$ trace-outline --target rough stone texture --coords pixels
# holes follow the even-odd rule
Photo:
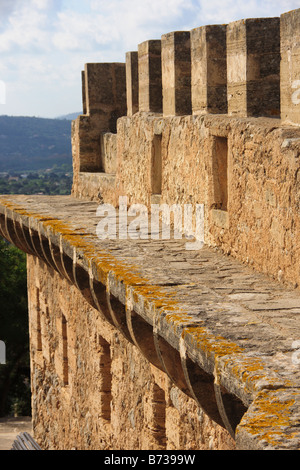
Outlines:
[[[109,174],[116,174],[117,156],[117,134],[109,133],[104,133],[100,135],[101,155],[101,170]]]
[[[190,35],[190,31],[176,31],[162,36],[161,43],[162,53],[162,77],[163,99],[163,112],[164,116],[175,115],[186,115],[191,114],[191,62]]]
[[[114,328],[102,319],[98,311],[90,307],[76,289],[43,263],[30,256],[28,263],[28,274],[29,278],[33,411],[33,424],[36,438],[43,449],[116,450],[147,449],[193,450],[202,449],[234,449],[234,444],[227,432],[207,418],[194,402],[172,384],[166,375],[153,366],[141,355],[136,347],[131,344]],[[69,384],[65,385],[62,379],[55,360],[63,340],[59,327],[62,314],[67,319]],[[34,328],[37,308],[41,316],[42,338],[42,349],[39,350],[32,334]],[[101,385],[105,379],[105,366],[110,363],[111,384],[109,397],[101,391]],[[107,343],[108,349],[103,359],[103,340]],[[107,414],[103,416],[103,402],[107,401]]]
[[[191,82],[192,110],[193,114],[209,113],[218,114],[227,113],[227,72],[226,49],[226,25],[215,25],[211,26],[204,26],[191,30]]]
[[[101,160],[100,135],[104,132],[116,132],[117,118],[127,115],[126,92],[126,79],[125,64],[113,63],[96,64],[86,64],[83,76],[83,107],[86,114],[78,116],[76,120],[72,122],[72,135],[73,163],[75,180],[79,172],[93,172],[101,170]]]
[[[119,116],[126,115],[126,78],[125,63],[89,63],[85,65],[86,110],[88,115],[92,115],[97,114],[99,119],[104,119],[103,125],[107,128],[102,130],[109,130],[113,132],[116,128],[116,121]]]
[[[248,116],[280,116],[280,18],[264,18],[262,19],[250,19],[242,20],[231,23],[227,26],[227,64],[228,98],[228,111],[229,115]]]
[[[161,40],[149,40],[138,45],[138,63],[139,85],[139,111],[162,113],[162,79],[161,56]]]
[[[193,85],[204,83],[203,94],[194,88],[195,106],[193,115],[177,117],[177,98],[187,82],[188,47],[182,47],[182,33],[169,33],[159,41],[146,41],[138,46],[139,112],[114,114],[108,104],[119,105],[107,96],[115,94],[116,65],[92,64],[83,75],[83,114],[73,123],[72,134],[74,169],[73,197],[6,196],[0,198],[0,234],[28,254],[34,415],[35,431],[45,448],[104,448],[161,449],[232,448],[231,435],[239,449],[300,449],[299,399],[300,395],[299,349],[300,277],[299,258],[300,200],[299,183],[300,129],[287,123],[297,124],[297,109],[288,105],[288,91],[296,80],[298,49],[297,41],[299,12],[295,11],[282,18],[282,58],[283,122],[273,117],[279,114],[279,18],[241,20],[226,26],[198,28],[192,32]],[[125,220],[118,196],[127,196],[128,209],[133,203],[143,203],[150,209],[152,203],[203,205],[205,245],[191,252],[187,247],[189,238],[163,240],[159,229],[150,240],[150,221],[145,219],[141,225],[131,216]],[[225,28],[227,32],[227,64],[229,115],[206,114],[220,111],[221,101],[209,110],[203,97],[217,96],[225,81],[221,69]],[[96,229],[115,220],[119,224],[115,239],[98,239]],[[101,219],[98,203],[111,203],[112,216]],[[114,73],[114,80],[97,81],[103,69]],[[172,112],[174,116],[162,116],[162,70],[164,91],[164,114]],[[172,229],[175,222],[174,213],[169,222]],[[265,114],[274,118],[251,117]],[[292,95],[297,100],[298,88]]]
[[[257,398],[244,417],[238,428],[237,435],[237,446],[251,450],[288,450],[299,449],[299,434],[295,424],[299,423],[300,417],[299,409],[300,403],[299,390],[295,390],[291,388],[286,390],[275,390],[268,393],[264,391],[260,392]],[[287,436],[286,431],[292,421],[295,425],[294,429],[291,427]],[[292,415],[292,420],[289,419]]]
[[[300,54],[300,48],[299,44],[300,40],[300,10],[299,9],[281,15],[281,74],[280,78],[281,82],[281,117],[283,121],[289,123],[300,124],[300,68],[300,62],[299,58]]]
[[[138,54],[137,50],[132,52],[126,52],[126,79],[127,101],[127,115],[131,116],[136,113],[139,109],[139,90],[138,67]]]
[[[96,172],[97,173],[87,173],[83,172],[78,174],[76,180],[74,178],[73,185],[73,193],[80,199],[96,201],[100,203],[106,202],[114,206],[118,206],[118,194],[115,190],[116,179],[115,175]]]
[[[215,250],[207,247],[194,251],[186,250],[186,240],[147,239],[136,237],[99,240],[95,234],[100,215],[96,213],[97,204],[77,200],[70,197],[40,197],[9,196],[1,198],[0,212],[1,234],[21,249],[36,256],[39,260],[29,258],[40,270],[46,262],[50,270],[40,276],[35,271],[28,287],[33,289],[33,280],[39,283],[30,294],[31,322],[31,343],[36,349],[35,363],[40,367],[52,358],[59,382],[64,388],[69,387],[71,400],[76,392],[72,385],[81,356],[80,351],[89,345],[87,341],[70,327],[72,314],[83,335],[93,338],[91,332],[80,323],[88,318],[82,307],[67,304],[74,286],[78,289],[94,311],[94,315],[108,322],[142,353],[148,363],[167,375],[174,385],[198,404],[212,420],[226,428],[232,437],[239,438],[239,448],[249,448],[249,424],[255,411],[257,425],[262,428],[262,434],[253,431],[257,449],[265,445],[277,448],[299,448],[300,434],[298,417],[294,414],[299,399],[300,373],[294,357],[299,328],[300,291],[289,290]],[[97,339],[104,376],[97,387],[98,409],[101,416],[107,418],[109,411],[107,401],[113,391],[111,370],[108,366],[108,338],[100,334]],[[150,389],[150,398],[146,400],[146,423],[159,417],[151,435],[159,436],[159,445],[165,446],[166,430],[162,433],[163,388],[158,381]],[[277,402],[288,403],[280,433],[269,433],[263,430],[279,412]],[[55,285],[59,287],[58,274],[69,282],[69,288],[62,288],[63,295],[55,292]],[[120,361],[123,376],[128,362],[128,355],[123,352]],[[44,371],[54,378],[54,372],[47,363]],[[61,340],[58,341],[50,326],[52,321]],[[42,388],[40,381],[34,393],[35,401]],[[69,411],[69,404],[61,415],[66,421]],[[149,410],[149,400],[155,401],[155,410]],[[81,390],[86,383],[83,378],[77,383]],[[128,230],[135,217],[128,217]],[[50,282],[51,288],[45,291],[43,285]],[[96,383],[87,387],[90,395]],[[275,399],[272,394],[275,389],[277,393]],[[263,393],[264,403],[259,402]],[[292,391],[292,399],[287,398]]]
[[[280,280],[300,285],[300,275],[298,259],[300,255],[299,234],[300,225],[299,210],[299,171],[300,135],[297,129],[290,127],[281,127],[280,121],[273,119],[250,119],[246,120],[224,116],[202,116],[167,118],[152,115],[138,114],[131,119],[125,118],[120,119],[118,125],[119,146],[116,190],[120,194],[127,195],[130,204],[137,202],[150,205],[151,199],[151,160],[152,142],[155,134],[162,134],[161,145],[163,166],[161,203],[173,204],[178,203],[205,203],[206,242],[220,247],[226,252],[257,269]],[[226,138],[228,147],[228,211],[216,211],[219,202],[216,198],[215,168],[216,150],[215,141],[217,137]]]

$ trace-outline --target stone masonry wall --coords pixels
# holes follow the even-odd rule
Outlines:
[[[36,258],[28,256],[28,283],[29,287],[33,424],[35,437],[43,449],[116,450],[155,449],[184,450],[211,449],[234,449],[234,443],[227,432],[209,419],[194,402],[172,384],[164,373],[152,366],[141,355],[138,350],[104,320],[100,318],[99,313],[88,305],[76,288]]]
[[[205,221],[206,241],[212,245],[218,245],[226,252],[249,264],[258,270],[281,280],[300,285],[300,270],[299,265],[300,247],[298,241],[300,226],[299,144],[300,132],[294,128],[282,128],[270,119],[235,119],[224,116],[173,117],[169,119],[139,114],[130,119],[121,118],[118,125],[119,157],[117,176],[119,194],[127,195],[129,204],[136,203],[151,204],[151,160],[153,152],[152,144],[156,134],[161,136],[162,170],[162,187],[160,203],[174,204],[205,203]],[[224,167],[219,171],[217,163],[218,154],[226,153]],[[222,206],[222,192],[227,192],[226,207]]]
[[[146,113],[137,113],[132,117],[122,117],[118,121],[116,174],[113,179],[104,174],[80,174],[80,183],[76,187],[74,195],[117,205],[120,194],[128,197],[128,204],[139,203],[149,206],[154,202],[151,178],[154,154],[157,149],[153,142],[159,142],[162,163],[160,170],[162,182],[159,202],[170,204],[205,204],[205,239],[208,244],[221,247],[225,252],[250,265],[257,270],[294,286],[300,285],[300,269],[298,261],[300,254],[298,237],[300,226],[300,191],[299,158],[300,129],[293,127],[281,127],[277,120],[263,118],[255,119],[233,118],[225,115],[187,116],[168,118]],[[218,158],[223,158],[223,165],[219,162]]]

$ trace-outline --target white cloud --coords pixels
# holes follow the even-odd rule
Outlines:
[[[40,8],[36,8],[36,0],[32,0],[31,2],[19,4],[18,8],[13,11],[9,17],[6,28],[0,35],[0,52],[8,52],[12,50],[18,52],[32,49],[34,51],[40,47],[45,48],[49,33],[47,12]]]
[[[0,79],[6,81],[14,92],[7,104],[7,113],[16,111],[19,102],[30,103],[29,99],[24,100],[22,96],[26,87],[26,93],[33,96],[44,95],[47,88],[53,95],[49,97],[49,109],[53,110],[56,95],[62,96],[66,86],[71,90],[75,90],[76,98],[81,95],[80,86],[80,74],[85,62],[124,61],[126,51],[136,50],[139,43],[149,39],[160,38],[162,34],[176,30],[187,30],[206,24],[227,23],[234,20],[253,17],[278,16],[282,13],[299,7],[299,0],[246,0],[242,1],[228,0],[144,0],[0,0]],[[48,113],[45,99],[41,112]],[[72,102],[66,112],[72,112]]]
[[[283,13],[290,10],[295,9],[300,7],[299,0],[248,0],[243,2],[234,0],[212,0],[209,2],[202,0],[194,0],[194,18],[192,21],[193,27],[200,26],[206,24],[222,24],[241,19],[279,16]]]

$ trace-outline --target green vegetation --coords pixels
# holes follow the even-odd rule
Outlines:
[[[51,168],[55,165],[72,164],[71,151],[71,124],[70,120],[64,119],[48,119],[32,117],[22,117],[0,116],[0,172],[15,171],[19,172],[44,170]]]
[[[0,238],[0,339],[6,343],[6,355],[7,361],[6,365],[0,365],[0,416],[12,415],[16,414],[26,416],[30,416],[31,412],[29,356],[28,319],[27,296],[26,265],[26,255]]]
[[[0,416],[15,415],[31,416],[31,408],[30,374],[27,292],[26,254],[8,244],[0,236],[0,340],[6,343],[7,365],[0,365]],[[65,164],[60,167],[56,166],[51,170],[19,174],[15,172],[0,175],[0,194],[43,194],[47,195],[64,194],[70,194],[72,182],[72,174],[70,166]]]
[[[70,121],[58,119],[54,120],[34,118],[0,116],[0,194],[21,194],[66,195],[71,193],[72,182],[71,129]],[[0,365],[0,416],[16,415],[31,416],[31,408],[28,319],[26,255],[0,238],[0,340],[6,344],[6,365]]]
[[[55,195],[67,195],[71,193],[72,183],[72,171],[66,164],[59,168],[55,166],[53,170],[49,170],[41,172],[19,173],[14,172],[10,173],[0,174],[0,194],[25,194],[27,195],[32,194]]]

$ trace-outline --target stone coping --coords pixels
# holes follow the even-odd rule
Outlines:
[[[77,287],[88,302],[108,321],[133,343],[152,364],[164,371],[179,388],[195,400],[214,421],[226,428],[236,440],[238,449],[300,449],[300,443],[300,345],[299,341],[300,321],[300,292],[283,286],[222,253],[218,249],[205,246],[199,251],[186,251],[185,246],[186,240],[143,240],[139,239],[115,240],[100,240],[95,233],[100,217],[96,214],[98,203],[76,199],[70,196],[0,196],[0,234],[27,254],[37,256]]]

